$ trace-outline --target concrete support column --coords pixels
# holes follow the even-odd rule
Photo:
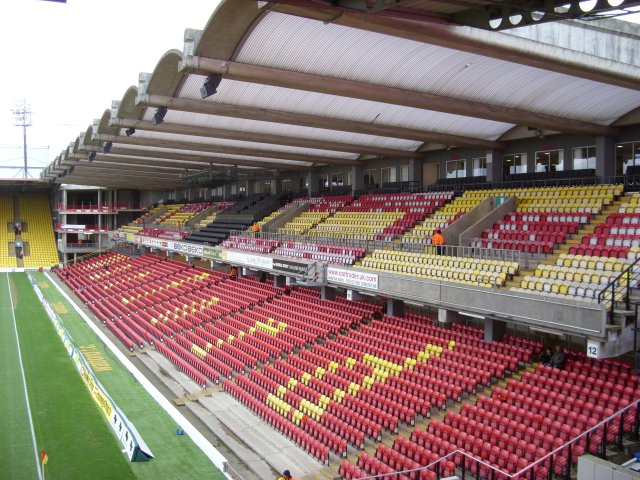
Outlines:
[[[364,170],[362,166],[352,166],[352,190],[354,193],[359,190],[363,190],[364,186]]]
[[[488,183],[492,183],[499,182],[503,180],[503,171],[504,165],[503,161],[502,150],[489,150],[486,155],[487,163],[487,170],[486,179]]]
[[[292,178],[291,179],[291,192],[294,197],[298,196],[300,192],[300,182],[301,176],[296,175]]]
[[[596,138],[596,174],[601,180],[605,177],[613,176],[616,174],[615,155],[615,141],[614,137],[602,136]]]
[[[409,168],[409,174],[408,181],[416,181],[421,187],[423,178],[423,163],[422,159],[410,159],[408,164]]]
[[[444,328],[448,328],[454,323],[458,323],[463,321],[463,316],[456,311],[449,310],[443,309],[438,309],[438,321]]]
[[[485,318],[484,323],[484,341],[489,342],[500,340],[504,337],[506,329],[506,322],[487,318]]]
[[[274,195],[280,195],[282,192],[282,179],[280,178],[276,178],[271,181],[271,194]]]
[[[401,300],[389,298],[386,301],[386,314],[389,316],[400,316],[404,315],[404,302]]]
[[[275,275],[273,278],[273,287],[278,288],[285,287],[286,283],[286,276],[279,275]]]
[[[101,204],[103,199],[102,196],[102,192],[103,191],[99,190],[97,192],[97,201],[99,206]]]
[[[232,195],[232,184],[225,184],[223,187],[223,198],[225,201],[230,199]]]
[[[319,190],[318,186],[319,176],[317,172],[313,171],[308,173],[308,178],[307,176],[308,184],[308,193],[309,197],[313,197],[316,196]]]
[[[254,194],[254,184],[255,184],[254,180],[247,180],[246,183],[246,195],[249,196]]]
[[[67,195],[67,191],[66,189],[62,191],[63,195],[62,197],[63,209],[66,209],[67,207],[67,200],[68,202]]]
[[[324,300],[331,300],[335,299],[336,295],[335,294],[335,289],[326,286],[322,286],[321,289],[321,299]]]

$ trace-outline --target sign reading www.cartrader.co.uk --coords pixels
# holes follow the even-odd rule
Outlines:
[[[340,283],[352,286],[367,288],[377,290],[378,288],[378,274],[352,270],[348,270],[334,267],[327,267],[327,281],[330,282]]]

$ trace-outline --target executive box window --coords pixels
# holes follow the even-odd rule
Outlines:
[[[596,169],[596,146],[586,146],[584,147],[577,147],[572,149],[573,155],[573,170]]]
[[[320,189],[328,189],[329,187],[329,174],[321,174],[323,175],[319,175],[318,180]]]
[[[338,173],[332,173],[331,178],[331,185],[332,187],[343,186],[344,184],[344,177],[342,172]]]
[[[291,192],[291,179],[283,179],[282,182],[282,191],[286,193],[289,192]]]
[[[473,176],[486,176],[487,172],[487,166],[486,157],[478,157],[472,159],[473,172]]]
[[[400,181],[405,182],[409,181],[409,165],[404,165],[400,167],[400,173],[401,171],[400,177],[401,175]]]
[[[271,181],[265,181],[263,184],[263,193],[268,194],[272,193],[271,192],[272,185]]]
[[[527,173],[527,157],[526,153],[520,153],[518,154],[511,154],[503,156],[503,168],[504,172],[510,174],[510,175],[522,173]]]
[[[365,170],[364,173],[364,184],[365,186],[374,185],[377,183],[377,172],[374,168],[369,170]]]
[[[446,162],[446,178],[462,178],[466,177],[466,160],[453,160]]]
[[[564,170],[564,150],[551,150],[549,151],[540,151],[536,152],[536,172],[551,172]]]
[[[616,144],[616,170],[617,174],[627,174],[628,167],[636,166],[640,166],[640,142],[629,142],[623,143]]]
[[[393,167],[387,167],[381,169],[381,175],[382,183],[384,184],[388,183],[392,183],[396,181],[396,169]]]

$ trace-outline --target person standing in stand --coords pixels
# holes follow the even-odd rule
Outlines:
[[[442,255],[444,254],[444,250],[445,240],[443,235],[442,234],[440,229],[437,229],[433,235],[431,240],[431,244],[436,246],[436,254],[438,255]]]

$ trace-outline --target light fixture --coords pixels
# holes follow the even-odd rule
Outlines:
[[[168,110],[167,107],[162,107],[156,108],[156,111],[154,115],[154,125],[157,125],[163,122]]]
[[[103,152],[106,154],[110,153],[111,149],[111,148],[113,144],[111,141],[109,141],[105,143],[103,147]]]
[[[222,76],[219,74],[212,74],[207,77],[203,85],[200,90],[201,98],[204,99],[216,93],[217,93],[217,87],[221,84]]]
[[[131,127],[127,129],[126,128],[125,132],[128,137],[134,134],[135,134],[136,131],[134,127]]]
[[[91,151],[88,156],[88,160],[91,162],[92,161],[96,158],[96,153],[95,151]]]
[[[470,312],[462,311],[458,311],[458,314],[465,316],[483,320],[485,319],[485,316],[476,314]]]

